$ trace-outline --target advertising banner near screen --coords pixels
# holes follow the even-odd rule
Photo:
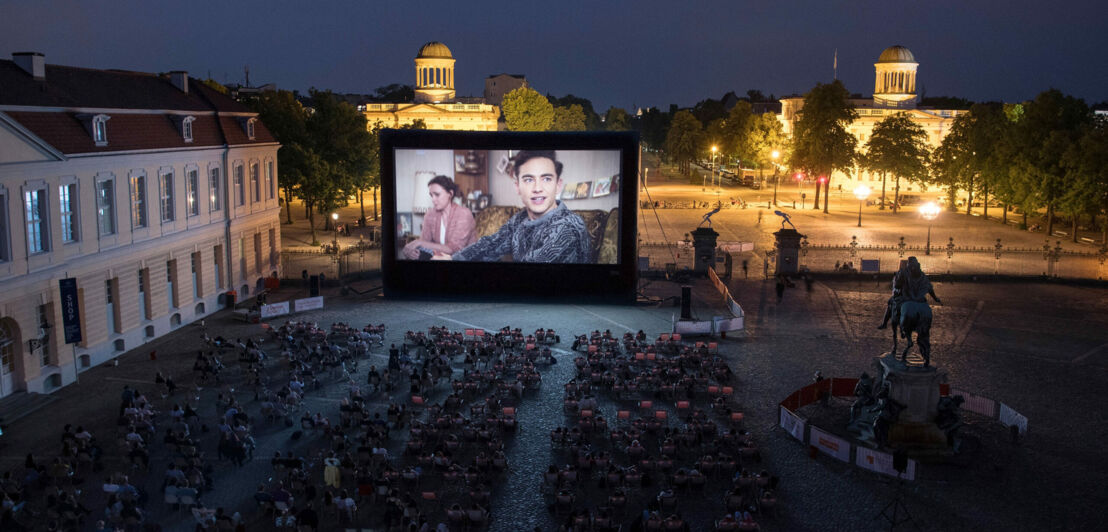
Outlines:
[[[894,477],[898,477],[898,473],[893,466],[893,455],[859,446],[856,449],[856,465],[859,467]],[[906,471],[899,477],[905,480],[914,480],[916,471],[916,461],[909,458]]]
[[[850,445],[847,441],[832,435],[813,426],[810,430],[809,441],[811,445],[816,447],[821,451],[844,462],[850,463]]]
[[[322,309],[324,305],[322,296],[315,297],[305,298],[295,300],[293,306],[296,312],[306,311],[307,310]]]
[[[290,304],[288,300],[283,302],[264,305],[260,308],[260,315],[262,319],[267,319],[291,313],[290,312]]]
[[[620,231],[618,211],[621,163],[619,150],[453,149],[397,149],[395,153],[396,183],[395,187],[397,260],[407,261],[513,262],[563,264],[617,264]]]
[[[76,278],[59,279],[59,286],[61,303],[62,319],[66,344],[77,343],[82,340],[82,334],[80,320],[77,282]]]
[[[712,334],[713,322],[711,321],[683,321],[679,320],[674,323],[673,332],[681,334]]]
[[[804,442],[804,437],[805,421],[784,407],[780,407],[780,426],[788,433],[798,440]]]
[[[1028,420],[1027,418],[1005,404],[1000,403],[999,420],[1002,424],[1009,426],[1015,426],[1019,428],[1020,434],[1026,434],[1028,427]]]

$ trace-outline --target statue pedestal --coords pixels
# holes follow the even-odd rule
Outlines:
[[[899,404],[905,407],[900,413],[896,423],[889,428],[888,443],[892,447],[904,449],[917,456],[922,455],[949,454],[950,450],[944,433],[935,423],[940,395],[939,384],[946,383],[947,373],[936,368],[910,365],[896,359],[894,354],[890,354],[876,359],[884,379],[889,385],[889,398]]]
[[[798,273],[799,269],[799,252],[801,239],[805,236],[798,233],[795,229],[789,228],[783,228],[774,233],[776,241],[777,261],[775,274],[780,274],[793,275]]]
[[[715,268],[715,252],[717,240],[719,234],[710,227],[699,227],[691,232],[693,238],[694,254],[694,273],[699,276],[707,276],[709,268]]]

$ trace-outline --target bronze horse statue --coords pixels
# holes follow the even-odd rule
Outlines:
[[[898,335],[907,340],[907,345],[898,357],[905,362],[907,354],[913,345],[912,332],[916,333],[916,337],[921,355],[924,359],[924,367],[929,367],[930,361],[930,330],[933,316],[929,304],[908,300],[894,306],[893,321],[895,325],[892,329],[893,341],[893,347],[892,351],[895,357],[898,346]]]

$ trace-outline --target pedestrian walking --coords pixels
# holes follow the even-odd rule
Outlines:
[[[757,216],[757,220],[756,225],[760,225],[762,223],[763,217],[763,212],[760,208]]]
[[[775,288],[777,297],[777,302],[781,303],[786,286],[786,279],[784,273],[779,273],[776,278],[776,284]]]
[[[749,277],[748,276],[748,261],[749,260],[745,259],[742,262],[742,268],[744,275],[744,279]]]
[[[811,301],[814,281],[809,271],[805,270],[802,276],[805,286],[806,290],[806,294],[808,301]]]

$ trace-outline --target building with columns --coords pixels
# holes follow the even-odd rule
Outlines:
[[[369,128],[400,128],[421,119],[428,129],[482,131],[497,131],[500,114],[499,106],[469,99],[462,101],[456,98],[454,69],[455,61],[448,47],[440,42],[429,42],[421,47],[415,59],[416,82],[414,102],[392,103],[366,103],[363,110]]]
[[[75,380],[80,372],[208,315],[225,305],[227,292],[235,289],[239,300],[251,296],[279,271],[280,229],[277,166],[278,143],[253,112],[179,70],[166,75],[48,65],[40,53],[16,53],[11,61],[0,60],[0,235],[0,397],[20,392],[49,393]],[[76,283],[76,292],[61,292],[62,279]]]
[[[917,93],[917,70],[919,65],[911,51],[905,47],[897,45],[883,50],[875,64],[874,94],[872,98],[850,98],[849,103],[857,110],[858,117],[847,129],[857,138],[859,150],[863,150],[876,124],[887,117],[899,113],[906,113],[927,133],[927,141],[932,149],[937,148],[952,126],[955,117],[969,112],[965,110],[935,109],[918,106],[919,100]],[[859,184],[873,185],[881,182],[881,176],[856,167],[847,173],[837,169],[832,177],[832,187],[850,191]],[[791,135],[804,107],[804,97],[796,96],[781,99],[782,109],[779,118],[783,124],[785,133]],[[921,185],[901,181],[901,192],[921,192]]]

